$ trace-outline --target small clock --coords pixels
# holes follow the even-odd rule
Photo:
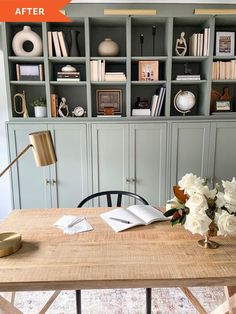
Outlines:
[[[77,117],[81,117],[85,114],[85,110],[82,108],[84,107],[78,106],[77,107],[76,106],[72,112],[72,115]]]

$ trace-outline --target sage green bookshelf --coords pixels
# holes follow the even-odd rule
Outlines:
[[[69,108],[70,114],[77,105],[82,106],[86,112],[86,116],[82,118],[72,118],[83,120],[97,118],[96,97],[96,90],[122,90],[122,119],[138,119],[131,115],[138,96],[146,97],[151,105],[151,98],[161,86],[166,86],[166,94],[161,113],[161,117],[138,117],[146,120],[171,119],[179,116],[183,119],[195,116],[200,118],[211,118],[210,107],[211,91],[212,87],[221,91],[224,86],[228,86],[232,97],[233,108],[232,117],[236,111],[235,80],[212,80],[212,61],[236,59],[236,55],[229,57],[215,57],[215,31],[236,31],[236,21],[235,16],[227,16],[193,15],[194,5],[136,5],[140,8],[158,8],[157,16],[104,16],[103,11],[106,5],[83,5],[79,7],[75,4],[69,4],[66,9],[67,13],[72,19],[72,23],[3,23],[3,39],[5,48],[6,73],[10,119],[23,119],[14,112],[12,102],[14,94],[25,91],[27,107],[32,121],[36,120],[30,104],[35,98],[42,97],[46,98],[47,104],[47,116],[44,120],[51,119],[51,94],[56,94],[62,97],[66,97]],[[48,57],[48,31],[63,31],[65,38],[72,28],[79,31],[78,39],[81,55],[77,57]],[[14,55],[11,46],[12,39],[15,33],[22,29],[26,24],[31,26],[33,31],[39,34],[43,42],[43,55],[39,57],[18,57]],[[190,36],[194,33],[202,32],[205,27],[210,27],[210,43],[209,56],[195,57],[189,55],[189,48],[185,56],[175,56],[175,43],[181,32],[185,32],[185,37],[188,45]],[[127,78],[127,82],[94,82],[90,80],[90,60],[102,60],[106,62],[106,71],[110,72],[115,71],[124,72]],[[44,81],[16,81],[16,68],[16,64],[42,64],[44,71]],[[193,110],[184,117],[173,106],[173,98],[179,90],[190,90],[196,97],[196,104]],[[159,81],[138,81],[138,62],[145,61],[159,60]],[[100,42],[106,38],[111,38],[118,43],[120,50],[118,57],[98,57],[97,48]],[[55,73],[68,64],[75,66],[81,74],[81,82],[57,82]],[[192,70],[192,74],[200,74],[201,79],[197,81],[177,81],[176,76],[184,73],[185,65]],[[152,44],[152,26],[156,26],[156,35],[154,52]],[[143,52],[141,56],[140,34],[144,35]],[[212,6],[201,5],[201,7],[211,8]],[[121,9],[126,6],[118,5]]]

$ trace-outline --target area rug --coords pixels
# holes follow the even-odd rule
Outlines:
[[[145,314],[145,289],[116,289],[112,290],[82,290],[82,314]],[[152,289],[152,314],[197,314],[197,312],[179,288],[163,288],[161,289]],[[52,293],[51,291],[46,291],[42,292],[20,292],[16,293],[15,305],[25,314],[37,314]],[[225,301],[224,289],[220,287],[200,287],[196,288],[191,288],[192,293],[197,297],[208,313],[212,311],[219,305]],[[75,291],[62,291],[47,312],[47,314],[75,314]]]

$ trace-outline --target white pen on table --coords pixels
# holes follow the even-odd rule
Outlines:
[[[122,219],[113,217],[109,217],[109,219],[110,219],[124,223],[129,224],[133,223],[127,220]]]
[[[70,223],[67,227],[72,227],[76,224],[82,221],[83,219],[84,221],[84,217],[79,217],[77,218]]]

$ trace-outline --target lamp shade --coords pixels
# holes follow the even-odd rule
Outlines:
[[[29,134],[30,143],[31,143],[35,160],[37,166],[47,166],[56,162],[57,160],[54,148],[50,131],[42,131],[38,132],[34,132]]]

